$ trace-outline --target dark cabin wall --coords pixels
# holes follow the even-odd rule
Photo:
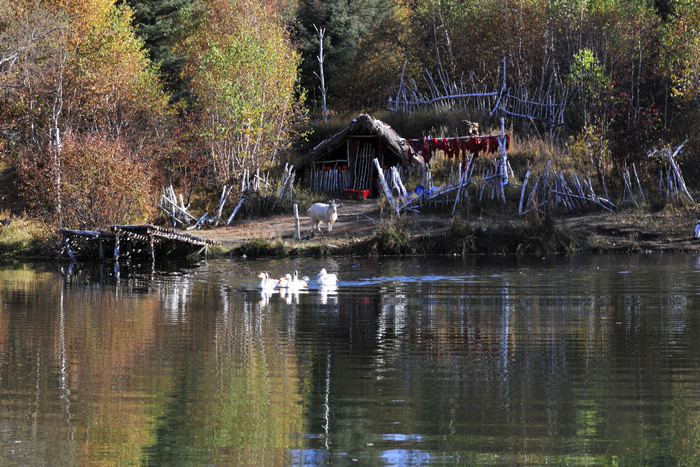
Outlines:
[[[384,139],[376,135],[348,135],[343,141],[331,150],[310,163],[307,169],[307,173],[304,178],[307,186],[315,191],[320,191],[311,185],[318,185],[318,177],[323,177],[322,173],[327,173],[333,171],[339,171],[335,178],[340,186],[335,192],[321,191],[341,197],[344,189],[353,188],[369,191],[369,197],[375,198],[382,192],[378,187],[376,169],[373,162],[374,157],[378,158],[381,166],[386,168],[403,164],[402,158],[391,150]]]

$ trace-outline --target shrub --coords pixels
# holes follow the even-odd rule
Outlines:
[[[406,231],[400,219],[395,218],[381,226],[375,238],[376,244],[376,250],[379,255],[407,255],[413,252],[409,235]]]
[[[150,196],[151,178],[148,165],[135,159],[120,141],[107,138],[95,133],[83,136],[69,135],[65,140],[59,157],[53,150],[28,154],[20,160],[18,174],[19,191],[31,210],[48,221],[55,221],[61,226],[69,226],[76,229],[105,227],[110,224],[120,224],[140,222],[148,218],[154,205]]]

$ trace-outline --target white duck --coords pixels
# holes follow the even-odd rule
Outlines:
[[[265,272],[261,272],[258,276],[261,280],[259,285],[258,286],[259,289],[266,290],[271,290],[275,288],[277,284],[277,282],[269,277],[269,274]]]
[[[319,286],[326,287],[336,286],[337,282],[337,278],[336,274],[329,274],[325,268],[322,268],[317,276],[317,283]]]
[[[308,278],[305,277],[299,278],[298,272],[299,271],[295,270],[288,283],[287,287],[290,289],[300,289],[308,287]]]
[[[280,289],[288,288],[292,278],[291,274],[286,274],[280,278],[277,284]]]

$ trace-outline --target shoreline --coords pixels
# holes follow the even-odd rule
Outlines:
[[[519,217],[496,207],[492,211],[452,218],[447,214],[426,209],[419,213],[407,213],[398,218],[381,211],[375,202],[366,201],[353,204],[344,203],[332,233],[309,236],[302,220],[302,240],[295,240],[294,220],[290,215],[248,220],[238,226],[200,231],[201,235],[219,242],[219,253],[233,257],[268,257],[346,255],[385,255],[414,256],[437,255],[582,253],[691,252],[700,250],[700,240],[693,236],[700,209],[695,206],[667,206],[657,211],[646,208],[622,209],[615,212],[600,211],[550,218],[529,216]]]
[[[700,251],[700,240],[693,236],[700,210],[697,206],[681,206],[669,205],[657,211],[646,208],[622,209],[615,212],[593,212],[548,218],[541,216],[518,217],[499,205],[490,211],[452,217],[439,211],[424,209],[421,213],[409,212],[399,217],[382,211],[375,199],[344,203],[339,210],[339,217],[331,232],[310,234],[308,219],[301,219],[301,239],[296,241],[296,228],[293,215],[279,215],[241,220],[235,226],[198,230],[194,235],[214,240],[217,244],[209,249],[207,257],[255,258],[264,257],[354,256],[361,255],[386,256],[469,255],[529,255],[589,253],[688,252]],[[0,263],[57,259],[58,241],[55,232],[44,232],[39,236],[35,225],[33,231],[11,244],[0,242]],[[0,229],[7,229],[9,225],[1,225]],[[18,225],[20,230],[30,228]],[[27,221],[17,220],[19,224]]]

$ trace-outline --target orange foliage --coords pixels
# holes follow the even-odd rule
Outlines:
[[[150,173],[148,165],[136,160],[121,140],[112,140],[101,134],[94,133],[83,135],[67,135],[61,152],[59,165],[53,151],[45,151],[28,155],[22,160],[18,183],[21,194],[36,213],[50,220],[58,217],[59,224],[77,228],[93,228],[104,227],[115,223],[119,224],[143,221],[154,205],[150,195]],[[60,175],[60,188],[57,184]],[[60,202],[60,215],[58,207]]]

